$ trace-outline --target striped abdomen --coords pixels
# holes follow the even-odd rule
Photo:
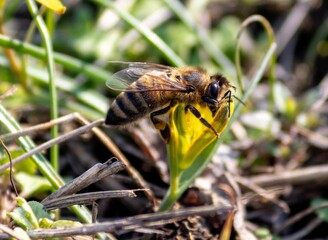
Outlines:
[[[167,103],[167,101],[162,98],[160,91],[153,91],[151,92],[124,92],[119,95],[114,101],[111,106],[107,114],[105,122],[108,125],[123,125],[134,121],[144,116]]]

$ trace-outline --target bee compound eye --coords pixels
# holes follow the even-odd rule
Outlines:
[[[210,84],[208,88],[208,96],[212,98],[216,99],[219,93],[220,87],[219,83],[218,82],[214,82]]]

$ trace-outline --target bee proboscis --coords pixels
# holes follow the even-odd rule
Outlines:
[[[127,64],[126,68],[115,73],[107,80],[106,85],[110,88],[115,90],[122,91],[112,103],[106,117],[105,124],[110,125],[122,126],[135,121],[149,114],[152,122],[156,128],[160,130],[162,136],[168,143],[170,136],[169,125],[160,119],[160,115],[166,114],[172,107],[179,103],[185,103],[185,110],[194,114],[205,126],[209,128],[218,136],[216,131],[193,105],[197,103],[203,106],[208,106],[214,116],[222,102],[227,100],[231,102],[232,91],[236,89],[226,78],[219,74],[210,76],[205,70],[199,67],[190,67],[190,66],[178,68],[157,64],[137,62],[122,62],[122,64]]]

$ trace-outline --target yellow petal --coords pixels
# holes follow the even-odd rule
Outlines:
[[[217,138],[216,134],[211,129],[207,127],[197,118],[190,112],[185,112],[185,104],[180,104],[173,108],[170,117],[170,129],[171,135],[168,148],[170,156],[171,165],[178,167],[180,171],[189,167],[200,153],[212,142]],[[195,106],[202,116],[216,131],[220,135],[226,127],[234,110],[233,102],[228,102],[228,100],[222,102],[215,116],[213,118],[211,111],[207,106],[203,106],[196,104]]]
[[[36,1],[43,5],[55,12],[55,13],[60,14],[64,14],[66,10],[66,7],[58,0],[38,0]]]

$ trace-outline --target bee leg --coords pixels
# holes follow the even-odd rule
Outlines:
[[[228,116],[230,119],[230,104],[232,100],[231,99],[231,95],[232,97],[231,91],[228,91],[223,97],[223,98],[228,99],[229,104],[228,111]]]
[[[200,113],[195,107],[191,105],[187,105],[185,108],[185,111],[189,111],[188,110],[196,117],[200,120],[200,122],[213,131],[216,136],[219,137],[219,135],[215,129],[213,128],[211,124],[206,121],[207,120],[203,118]]]
[[[153,112],[150,114],[150,118],[155,128],[159,130],[162,137],[168,144],[170,137],[170,131],[169,126],[166,122],[162,120],[157,117],[158,115],[162,115],[168,112],[171,108],[172,107],[171,104],[170,105],[164,108],[157,111]]]
[[[216,113],[218,109],[219,101],[218,101],[215,99],[208,97],[204,96],[203,95],[202,100],[208,104],[208,106],[210,109],[212,113],[212,116],[213,118]]]

